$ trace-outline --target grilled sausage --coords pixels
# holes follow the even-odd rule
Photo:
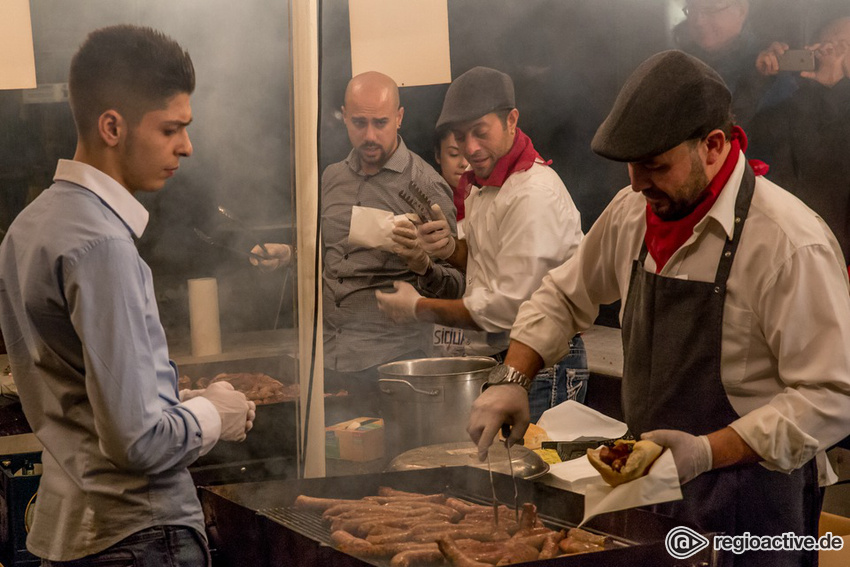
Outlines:
[[[436,541],[439,549],[453,567],[489,567],[490,564],[477,561],[470,558],[460,549],[452,538],[448,537],[444,537]]]
[[[563,529],[557,532],[550,532],[545,539],[540,552],[539,559],[550,559],[556,557],[559,552],[558,543],[566,537],[566,533]]]
[[[432,566],[444,564],[444,557],[441,551],[435,545],[433,549],[410,550],[406,550],[394,555],[390,563],[391,567],[407,567]]]

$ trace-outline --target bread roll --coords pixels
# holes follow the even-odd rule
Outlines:
[[[528,428],[525,433],[523,439],[523,445],[530,450],[541,449],[543,441],[549,441],[550,439],[545,430],[541,427],[535,424],[529,424]],[[500,441],[504,441],[504,437],[500,431],[499,438]]]
[[[654,462],[660,455],[663,449],[660,445],[648,440],[634,441],[617,440],[614,445],[623,448],[624,444],[631,446],[631,450],[625,463],[617,470],[602,460],[600,454],[604,447],[587,450],[587,457],[592,466],[598,470],[605,481],[612,486],[616,486],[644,476]]]

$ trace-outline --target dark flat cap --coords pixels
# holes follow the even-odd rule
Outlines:
[[[665,152],[687,140],[704,136],[713,129],[723,126],[730,117],[731,94],[723,80],[711,67],[694,57],[677,50],[671,50],[656,54],[642,63],[627,80],[620,92],[611,111],[597,131],[591,143],[592,151],[614,161],[635,162],[650,158]]]
[[[472,68],[455,79],[450,85],[445,97],[441,113],[436,126],[437,130],[446,125],[474,120],[492,112],[502,110],[509,110],[515,108],[515,95],[513,82],[508,75],[494,69],[480,66]]]

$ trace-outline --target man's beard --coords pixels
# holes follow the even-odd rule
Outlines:
[[[683,191],[679,192],[684,198],[677,200],[669,198],[668,202],[669,206],[665,211],[661,212],[653,209],[653,212],[660,218],[665,221],[675,221],[683,218],[692,212],[705,197],[704,190],[708,187],[709,181],[697,152],[693,152],[691,156],[691,170],[688,177],[682,186]]]
[[[371,165],[383,165],[387,160],[389,156],[384,148],[376,144],[370,144],[366,143],[358,147],[358,154],[361,162],[367,163]],[[376,157],[366,157],[365,152],[369,149],[378,149],[380,150]]]

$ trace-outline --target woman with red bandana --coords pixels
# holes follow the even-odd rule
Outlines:
[[[616,195],[594,225],[571,260],[550,273],[539,290],[519,310],[505,364],[526,377],[559,355],[563,339],[591,325],[599,306],[623,298],[622,319],[624,360],[622,398],[624,418],[632,433],[671,449],[684,499],[658,506],[657,511],[710,531],[730,535],[776,536],[788,533],[817,537],[823,487],[837,480],[824,453],[850,430],[850,296],[840,248],[825,222],[795,197],[759,175],[744,157],[744,132],[732,126],[730,93],[720,76],[703,62],[680,51],[666,51],[648,59],[629,77],[593,140],[592,150],[609,159],[628,163],[631,184]],[[488,388],[474,403],[467,429],[483,456],[503,423],[514,424],[509,440],[520,439],[527,425],[528,405],[519,387]],[[730,564],[769,567],[817,564],[816,550],[760,551],[727,556]]]

